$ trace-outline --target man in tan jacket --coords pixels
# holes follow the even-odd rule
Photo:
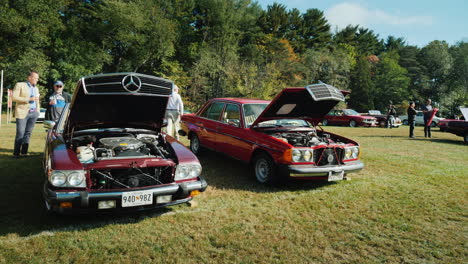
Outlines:
[[[31,134],[34,128],[35,123],[39,115],[40,109],[39,96],[40,98],[39,90],[36,85],[39,79],[39,74],[35,71],[31,71],[28,76],[26,82],[19,82],[14,86],[12,99],[15,103],[16,131],[16,135],[13,154],[15,158],[19,158],[21,153],[22,157],[27,155],[29,144]]]

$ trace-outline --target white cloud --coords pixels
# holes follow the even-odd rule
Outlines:
[[[432,17],[426,16],[411,16],[407,17],[390,14],[384,11],[378,9],[370,10],[357,4],[344,2],[333,6],[325,11],[325,15],[330,24],[334,27],[343,28],[350,24],[353,25],[360,25],[366,27],[379,24],[385,25],[404,26],[415,26],[419,25],[426,26],[431,25],[433,21]]]

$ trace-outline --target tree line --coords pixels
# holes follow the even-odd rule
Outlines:
[[[351,92],[346,105],[361,112],[373,109],[384,110],[390,101],[403,107],[411,100],[421,103],[428,97],[437,102],[444,114],[455,114],[459,105],[468,105],[468,43],[463,41],[451,46],[445,41],[435,40],[423,47],[408,45],[403,38],[392,36],[382,40],[372,29],[350,25],[343,29],[333,31],[323,12],[315,7],[303,12],[275,3],[264,9],[253,0],[106,0],[0,0],[0,69],[5,71],[4,85],[11,88],[15,82],[24,80],[28,71],[34,69],[40,73],[42,89],[51,88],[53,81],[59,79],[65,82],[67,91],[73,92],[76,81],[83,76],[101,73],[133,71],[172,79],[180,88],[186,106],[194,110],[211,97],[242,97],[270,99],[285,87],[303,86],[321,81]]]

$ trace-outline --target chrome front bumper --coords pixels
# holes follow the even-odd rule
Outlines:
[[[70,212],[93,211],[135,211],[151,209],[173,205],[190,201],[192,198],[189,193],[196,190],[201,192],[205,191],[207,187],[207,183],[201,176],[200,179],[196,181],[169,184],[167,185],[149,188],[134,189],[114,191],[101,192],[89,192],[85,190],[81,191],[72,191],[64,192],[51,190],[47,181],[44,185],[43,195],[50,210],[62,213]],[[122,196],[127,192],[132,192],[135,191],[152,191],[154,199],[158,196],[167,195],[173,195],[173,200],[167,203],[157,204],[155,199],[151,205],[138,206],[121,208],[121,202]],[[97,205],[99,201],[104,201],[107,200],[115,200],[117,204],[117,208],[107,209],[98,209]],[[68,202],[72,203],[72,208],[61,208],[59,204],[63,202]]]
[[[356,172],[364,168],[364,164],[360,161],[355,161],[349,162],[343,165],[339,165],[325,166],[316,167],[313,165],[290,165],[286,167],[289,172],[289,176],[294,178],[305,177],[327,177],[331,173],[335,174],[343,172],[347,174],[348,173]]]

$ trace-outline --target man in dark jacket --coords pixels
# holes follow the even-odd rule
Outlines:
[[[46,97],[47,103],[47,110],[45,115],[45,119],[57,122],[62,112],[65,105],[71,101],[71,95],[68,93],[63,91],[64,87],[64,85],[62,81],[59,80],[54,83],[54,91]]]
[[[415,119],[415,117],[417,113],[414,107],[415,107],[415,103],[414,102],[410,102],[408,109],[407,108],[408,123],[410,127],[409,132],[409,136],[410,138],[414,138]]]

